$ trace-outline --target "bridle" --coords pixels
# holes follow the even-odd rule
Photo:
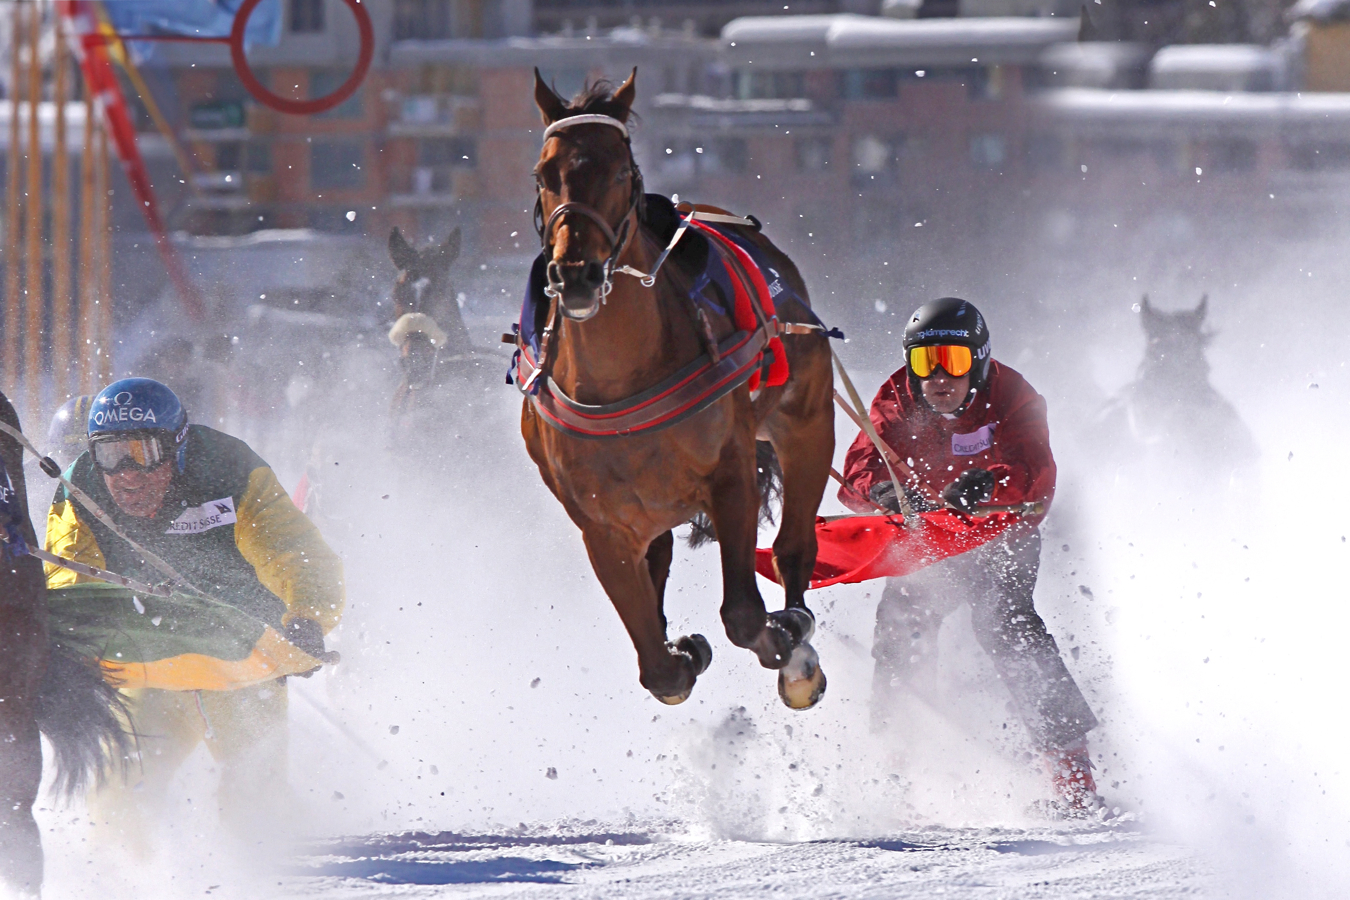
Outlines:
[[[628,129],[623,122],[613,117],[596,114],[584,114],[562,118],[549,125],[544,132],[544,142],[565,129],[576,125],[601,124],[616,128],[622,133],[629,154],[630,182],[630,202],[616,231],[599,211],[588,205],[574,201],[563,202],[545,219],[543,212],[542,186],[537,183],[534,222],[543,249],[551,258],[554,232],[562,219],[571,214],[579,215],[596,225],[609,244],[610,252],[602,264],[603,278],[595,304],[579,312],[571,312],[561,302],[561,292],[563,285],[557,264],[550,259],[546,271],[545,295],[556,302],[563,316],[578,322],[586,321],[595,315],[613,288],[613,278],[617,263],[632,237],[632,215],[636,211],[640,221],[645,214],[645,194],[642,176],[632,150]]]

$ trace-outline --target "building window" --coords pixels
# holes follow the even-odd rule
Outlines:
[[[748,148],[745,140],[738,138],[718,138],[708,141],[703,153],[699,155],[699,172],[710,174],[742,174],[748,169],[749,157]]]
[[[739,70],[736,73],[736,97],[741,100],[764,99],[795,99],[805,96],[804,77],[803,72],[782,72]]]
[[[223,142],[216,145],[215,162],[215,168],[219,171],[240,171],[243,158],[243,145],[238,142]]]
[[[255,140],[247,145],[245,151],[245,167],[247,172],[260,175],[270,174],[272,170],[272,157],[270,144]]]
[[[290,0],[289,8],[290,16],[290,32],[295,33],[318,33],[323,32],[325,23],[325,0]]]
[[[321,70],[312,70],[309,75],[309,97],[315,98],[328,96],[337,90],[350,76],[350,72],[323,69]],[[358,88],[352,95],[335,107],[318,114],[321,118],[344,119],[360,118],[362,114],[362,89]]]
[[[362,187],[365,183],[364,162],[364,144],[359,141],[328,140],[324,141],[315,140],[311,145],[310,158],[310,184],[312,189],[350,189]]]
[[[798,169],[804,171],[824,171],[829,167],[832,144],[832,139],[827,137],[797,139],[795,147]]]
[[[970,158],[975,167],[993,170],[1001,167],[1007,158],[1007,140],[1002,134],[977,134],[970,140]]]
[[[852,69],[844,71],[843,92],[846,100],[867,100],[892,98],[896,96],[898,79],[896,69]]]
[[[394,0],[394,40],[443,40],[454,36],[453,0]]]

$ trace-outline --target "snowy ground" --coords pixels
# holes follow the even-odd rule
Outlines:
[[[377,448],[385,395],[344,410],[339,430],[353,445],[325,486],[332,514],[320,527],[346,559],[350,605],[333,642],[344,662],[292,688],[292,780],[300,850],[260,827],[241,847],[215,826],[213,762],[201,752],[181,772],[155,857],[131,859],[78,808],[41,812],[51,898],[77,898],[483,896],[686,898],[711,896],[1055,898],[1337,898],[1350,896],[1350,770],[1345,767],[1346,536],[1345,411],[1350,405],[1341,245],[1330,242],[1233,273],[1166,257],[1138,270],[1116,265],[1076,287],[1048,286],[1043,307],[1031,312],[974,296],[995,328],[995,351],[1047,396],[1061,485],[1046,527],[1037,605],[1103,725],[1090,738],[1101,793],[1128,815],[1116,826],[1052,824],[1028,814],[1048,783],[961,611],[943,627],[941,691],[890,712],[890,729],[875,729],[870,703],[871,639],[877,585],[838,586],[810,595],[830,690],[817,710],[795,714],[778,703],[771,675],[727,642],[719,624],[717,552],[678,547],[666,602],[671,634],[707,634],[715,659],[683,707],[665,708],[639,688],[631,644],[588,566],[580,538],[526,460],[515,425],[520,399],[503,386],[498,420],[470,423],[445,437],[449,475],[394,466]],[[1163,446],[1186,464],[1151,470],[1113,465],[1077,432],[1104,399],[1131,378],[1142,353],[1134,272],[1163,307],[1193,306],[1203,288],[1211,293],[1213,383],[1235,404],[1261,447],[1259,479],[1231,491],[1204,482],[1212,448],[1200,437]],[[842,321],[857,338],[840,350],[866,396],[899,360],[884,325]],[[840,423],[837,465],[854,432]],[[771,608],[782,597],[763,583]]]
[[[355,898],[389,895],[396,884],[399,897],[466,896],[577,898],[620,896],[629,898],[783,896],[808,898],[845,897],[1092,898],[1165,898],[1212,895],[1204,866],[1189,851],[1155,841],[1132,829],[979,829],[901,833],[877,839],[775,843],[702,839],[667,828],[598,830],[592,825],[504,834],[405,834],[318,844],[303,862],[317,874],[290,876],[285,887],[296,896]]]

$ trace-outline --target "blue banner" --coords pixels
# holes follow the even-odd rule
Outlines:
[[[205,37],[228,37],[234,24],[235,15],[244,0],[104,0],[104,7],[115,30],[124,36],[172,34]],[[280,41],[282,28],[281,0],[262,0],[250,16],[245,34],[245,46],[274,46]],[[153,45],[148,43],[132,44],[138,55],[144,55]]]

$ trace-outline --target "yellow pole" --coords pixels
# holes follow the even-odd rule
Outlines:
[[[76,392],[81,393],[89,392],[94,378],[93,353],[95,337],[94,272],[95,229],[95,149],[98,124],[94,99],[86,85],[84,95],[85,124],[83,149],[81,155],[81,176],[78,263],[78,289],[76,307],[76,354],[78,373]]]
[[[52,159],[52,207],[51,236],[53,281],[52,318],[52,366],[56,403],[64,402],[70,390],[71,304],[70,194],[66,112],[69,61],[64,40],[61,15],[55,15],[52,20],[55,43],[54,60],[55,143]]]
[[[113,374],[112,346],[113,320],[111,244],[112,228],[112,190],[108,132],[106,128],[101,128],[99,134],[98,176],[99,188],[97,201],[100,214],[99,228],[97,233],[99,241],[98,270],[99,339],[100,347],[99,386],[112,382]]]
[[[15,392],[19,375],[20,321],[20,260],[21,184],[19,172],[20,142],[21,51],[24,41],[24,27],[25,7],[17,3],[12,6],[11,39],[12,68],[9,87],[10,117],[6,165],[7,171],[7,195],[6,200],[4,278],[4,344],[0,351],[0,364],[3,368],[3,389],[13,396]]]
[[[42,374],[41,367],[44,304],[43,289],[43,253],[42,152],[40,142],[39,106],[41,98],[42,72],[39,50],[42,18],[41,9],[33,2],[29,18],[29,57],[27,96],[28,105],[27,166],[27,204],[25,224],[25,326],[24,381],[27,399],[27,416],[31,419],[40,415]]]

